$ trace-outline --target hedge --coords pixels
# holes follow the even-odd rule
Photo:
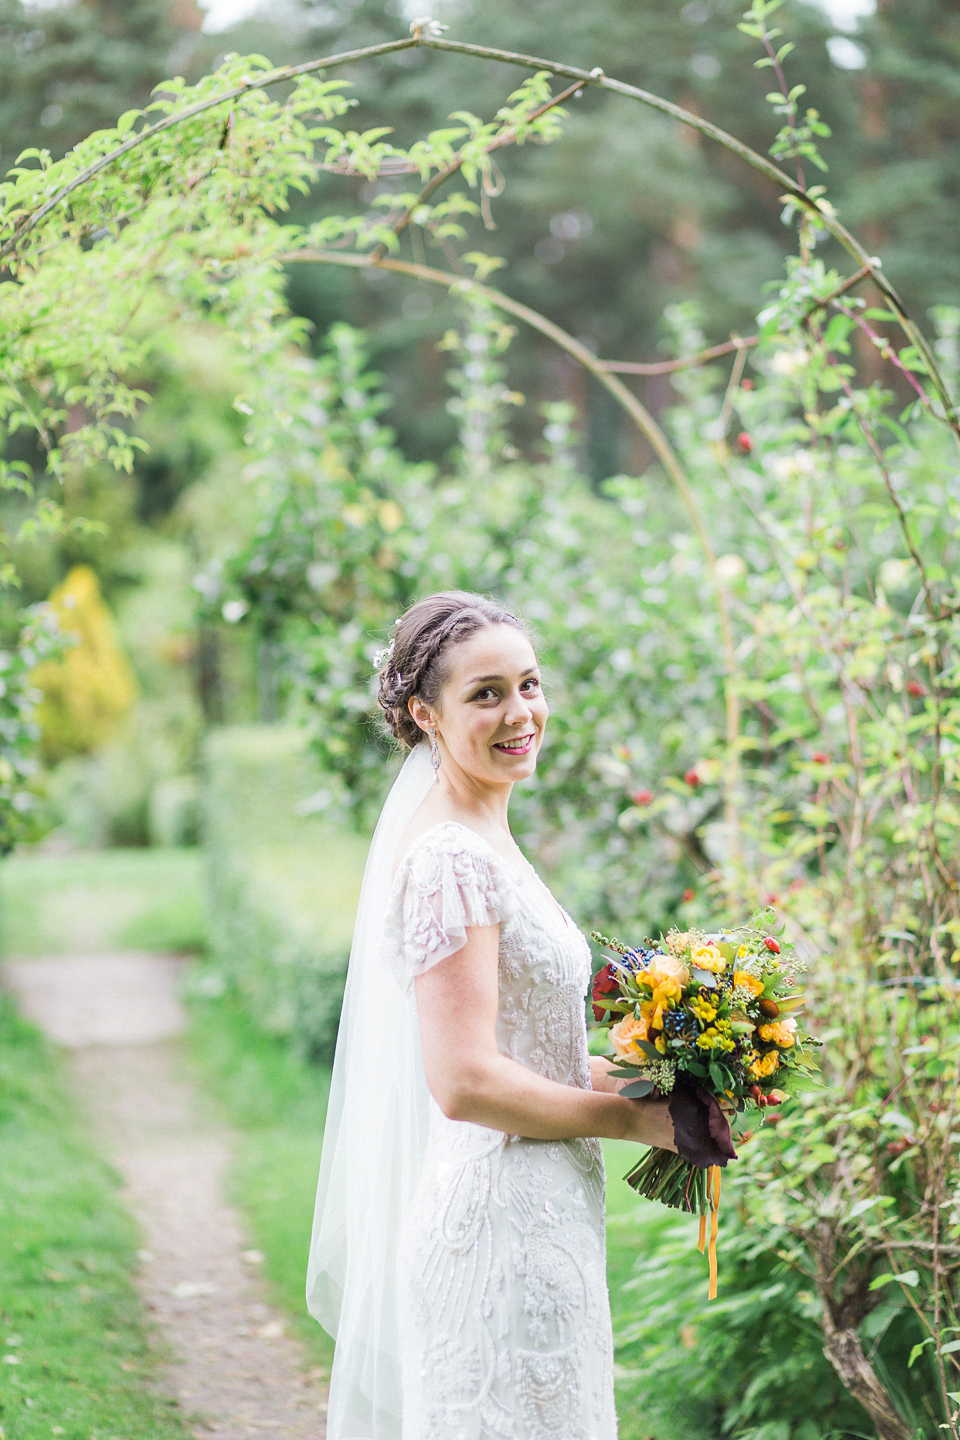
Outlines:
[[[218,729],[210,734],[205,745],[202,807],[211,963],[196,982],[210,994],[229,987],[239,993],[254,1019],[265,1031],[289,1038],[301,1052],[322,1061],[332,1057],[346,966],[368,839],[323,819],[317,811],[322,802],[323,778],[306,750],[303,731],[289,726],[244,726]]]

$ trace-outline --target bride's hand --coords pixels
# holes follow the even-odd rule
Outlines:
[[[662,1099],[639,1099],[628,1101],[633,1113],[629,1119],[623,1138],[649,1146],[676,1151],[673,1122],[669,1113],[669,1101]]]

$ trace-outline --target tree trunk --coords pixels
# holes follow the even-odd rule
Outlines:
[[[825,1338],[824,1354],[835,1370],[844,1387],[865,1409],[876,1427],[880,1440],[913,1440],[913,1431],[899,1415],[864,1353],[858,1335],[854,1329],[836,1327],[825,1305],[822,1324]]]

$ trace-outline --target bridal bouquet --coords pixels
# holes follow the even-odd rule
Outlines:
[[[770,912],[761,912],[750,922],[721,933],[671,931],[658,942],[629,947],[595,932],[592,938],[616,956],[596,974],[591,993],[597,1023],[608,1027],[616,1066],[612,1073],[629,1081],[619,1092],[630,1098],[652,1096],[669,1099],[678,1153],[652,1148],[625,1178],[641,1196],[701,1216],[701,1251],[704,1247],[706,1214],[712,1211],[711,1296],[716,1292],[715,1240],[721,1168],[736,1155],[724,1109],[741,1112],[780,1104],[817,1069],[805,1048],[813,1043],[799,1028],[796,1014],[804,999],[795,987],[802,967],[782,933],[774,935],[760,925]]]

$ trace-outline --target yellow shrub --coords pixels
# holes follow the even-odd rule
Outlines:
[[[63,631],[76,638],[57,660],[44,662],[33,671],[32,681],[44,694],[36,715],[41,727],[41,745],[45,758],[53,762],[71,754],[86,753],[99,747],[127,714],[137,695],[136,683],[129,663],[118,641],[112,617],[101,596],[97,576],[87,565],[73,568],[49,598]]]

